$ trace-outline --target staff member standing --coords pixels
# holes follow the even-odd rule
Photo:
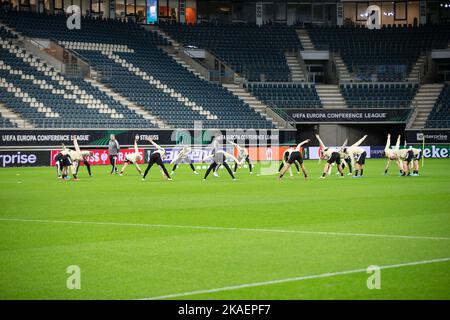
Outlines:
[[[114,134],[112,134],[111,133],[108,148],[109,158],[112,168],[111,170],[111,174],[116,173],[117,175],[118,171],[116,163],[117,165],[117,157],[120,151],[120,146],[117,140],[116,139]]]

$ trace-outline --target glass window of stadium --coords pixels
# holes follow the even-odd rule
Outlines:
[[[233,2],[232,5],[232,21],[235,22],[241,22],[256,23],[256,2],[249,2],[245,1],[243,2]]]
[[[286,3],[272,3],[268,4],[263,4],[263,12],[262,10],[263,15],[262,19],[264,24],[267,23],[275,22],[280,23],[286,23],[287,21],[287,7]]]
[[[36,0],[20,0],[19,3],[20,11],[36,11]]]
[[[374,5],[378,6],[381,11],[381,24],[384,25],[405,25],[403,24],[415,25],[419,24],[419,1],[394,1],[390,0],[388,1],[369,1],[347,2],[344,3],[344,18],[345,24],[351,24],[364,25],[366,21],[367,15],[366,11],[369,6]]]
[[[227,23],[231,22],[232,18],[232,10],[233,5],[231,0],[215,0],[211,1],[197,1],[197,13],[198,11],[197,18],[198,22],[205,22],[207,21],[223,23]]]
[[[177,0],[159,0],[158,3],[158,14],[159,20],[164,21],[169,21],[178,22],[179,20],[179,1]]]

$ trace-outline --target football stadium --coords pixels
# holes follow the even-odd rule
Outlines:
[[[0,300],[237,300],[222,311],[184,305],[177,314],[213,317],[215,312],[235,316],[270,316],[270,304],[257,301],[291,300],[450,300],[450,41],[450,1],[262,0],[3,0],[0,5]],[[239,305],[243,300],[256,300],[250,305]]]

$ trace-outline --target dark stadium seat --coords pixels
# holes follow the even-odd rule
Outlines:
[[[316,90],[315,86],[311,84],[281,83],[250,83],[246,86],[250,92],[261,100],[270,107],[277,108],[321,108],[322,104]]]
[[[294,27],[278,25],[265,25],[261,26],[242,24],[222,25],[208,24],[205,23],[197,25],[169,24],[163,24],[159,26],[176,40],[183,44],[207,49],[215,54],[237,72],[241,74],[250,81],[260,81],[262,73],[268,81],[273,81],[277,82],[288,81],[290,72],[284,54],[286,50],[297,50],[302,48]]]
[[[312,26],[308,28],[308,33],[315,46],[321,48],[328,48],[339,53],[351,73],[355,73],[357,79],[364,81],[372,81],[372,75],[376,75],[376,81],[384,81],[391,82],[404,80],[422,52],[434,48],[446,48],[450,39],[450,26],[446,25],[440,26],[427,25],[418,27],[410,27],[383,28],[376,30],[370,30],[366,28],[344,26],[338,27]]]
[[[352,84],[341,84],[340,89],[343,96],[346,101],[349,108],[410,108],[412,99],[414,98],[418,89],[418,84],[396,83],[357,83]]]
[[[432,110],[429,115],[425,125],[426,128],[450,128],[450,84],[446,83],[443,89],[435,103]]]
[[[65,17],[40,14],[10,12],[0,17],[0,20],[29,36],[55,39],[62,45],[77,52],[83,57],[97,70],[108,70],[111,77],[103,77],[102,81],[108,84],[111,88],[152,113],[168,124],[175,127],[193,127],[193,121],[202,119],[204,127],[215,128],[274,128],[273,124],[262,116],[223,87],[200,79],[177,63],[157,46],[167,45],[167,41],[155,33],[146,31],[136,24],[110,20],[82,18],[82,30],[67,30]],[[72,109],[71,105],[58,101],[58,105],[66,106],[65,110]],[[124,109],[123,114],[128,118],[128,114]],[[83,88],[93,94],[92,89]],[[127,64],[118,62],[124,59]],[[148,80],[149,75],[155,80]],[[33,28],[37,24],[41,28]],[[99,44],[103,48],[98,50]]]

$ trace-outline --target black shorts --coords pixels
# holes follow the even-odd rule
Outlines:
[[[71,159],[69,155],[64,155],[62,158],[61,162],[64,167],[67,167],[71,165],[72,163]]]
[[[56,162],[60,162],[62,160],[63,156],[61,153],[59,153],[54,156],[54,161]]]
[[[160,153],[152,153],[152,154],[149,161],[149,165],[152,165],[156,163],[157,164],[161,166],[163,165],[163,161],[161,157]]]
[[[300,152],[301,151],[296,151],[292,152],[287,162],[290,164],[292,164],[296,161],[300,163],[301,165],[303,162],[303,158]]]
[[[420,150],[418,154],[413,158],[416,160],[420,160],[422,157],[422,150]]]
[[[405,161],[409,163],[410,162],[411,162],[414,157],[414,154],[412,150],[409,150],[407,153],[407,155],[405,159]]]
[[[285,152],[283,156],[284,161],[286,161],[286,163],[289,159],[290,152],[289,154],[289,152]]]
[[[364,165],[365,163],[365,161],[367,154],[365,150],[364,152],[360,154],[360,155],[355,158],[357,164],[358,163],[360,165]]]
[[[332,156],[327,160],[327,163],[332,164],[332,163],[336,163],[338,166],[341,162],[340,156],[339,152],[334,152],[330,155]]]

